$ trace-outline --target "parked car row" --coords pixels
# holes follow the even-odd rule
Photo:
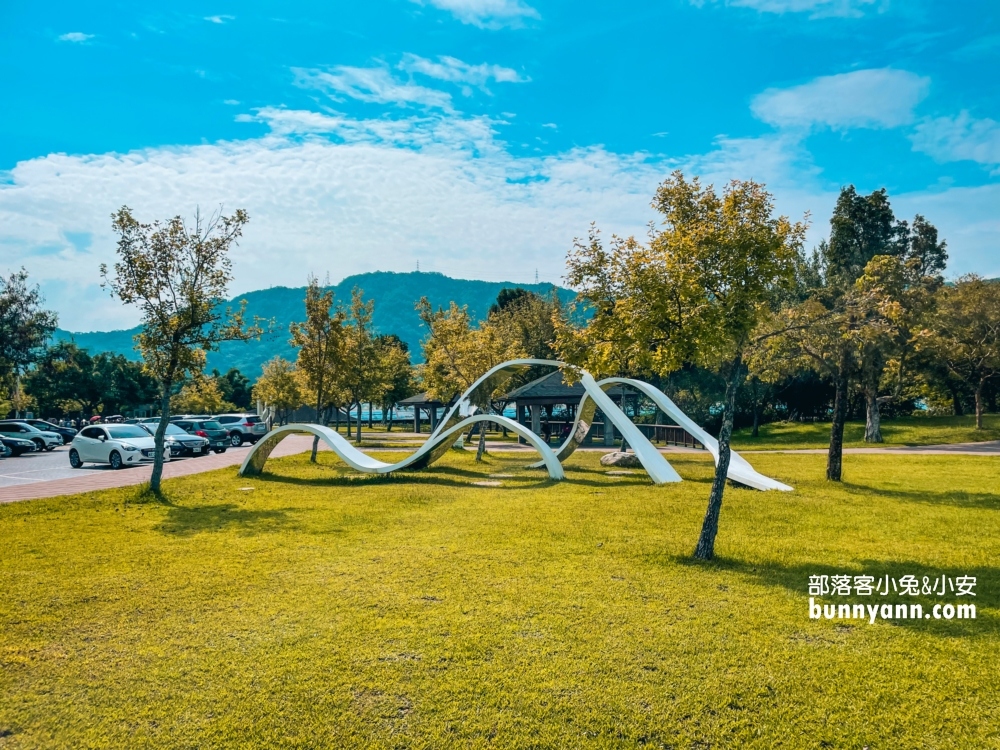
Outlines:
[[[23,441],[30,441],[34,450],[43,451],[50,451],[64,444],[64,439],[62,435],[53,431],[40,429],[24,420],[0,420],[0,433],[6,445],[8,439],[16,438]],[[25,452],[25,446],[18,446],[20,450],[15,455]],[[12,450],[15,445],[8,445]],[[41,423],[45,426],[49,423]]]
[[[213,416],[205,415],[172,415],[169,421],[178,425],[187,432],[210,439],[212,449],[221,452],[220,437],[227,442],[226,447],[239,447],[245,443],[253,444],[267,432],[266,424],[257,414],[233,413]],[[141,419],[128,420],[129,423],[146,424],[158,424],[160,420],[159,416]]]
[[[84,428],[72,440],[69,455],[70,466],[80,468],[86,463],[107,463],[114,469],[153,461],[155,457],[155,435],[160,423],[160,418],[147,418],[124,424],[103,424]],[[185,415],[171,418],[164,431],[163,460],[187,456],[206,456],[209,452],[224,453],[231,446],[239,446],[245,441],[254,442],[266,432],[266,425],[255,415],[226,415],[228,427],[223,425],[220,418]],[[245,428],[253,438],[248,440],[242,431]]]
[[[154,438],[160,419],[156,417],[141,420],[111,421],[84,427],[79,431],[38,419],[0,419],[0,458],[15,457],[31,452],[51,451],[62,445],[70,445],[69,458],[71,467],[78,468],[87,463],[107,463],[113,468],[154,461]],[[164,459],[208,455],[211,451],[222,454],[230,447],[238,447],[246,443],[253,444],[267,433],[267,426],[256,414],[234,413],[213,417],[202,415],[180,415],[172,417],[166,429],[164,444]]]

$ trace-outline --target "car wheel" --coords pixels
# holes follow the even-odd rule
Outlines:
[[[40,452],[45,450],[46,447],[44,441],[40,439],[32,439],[36,446],[36,450]]]
[[[72,468],[77,469],[81,468],[83,466],[83,462],[80,458],[78,451],[75,449],[71,449],[69,453],[69,461]]]
[[[230,442],[233,447],[240,447],[243,443],[243,437],[242,433],[236,431],[230,434]]]
[[[109,457],[109,461],[110,465],[113,470],[119,470],[122,466],[122,459],[120,454],[116,451],[112,451]]]

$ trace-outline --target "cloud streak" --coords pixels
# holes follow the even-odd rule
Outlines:
[[[789,13],[808,13],[812,19],[817,19],[833,17],[856,18],[862,17],[866,11],[877,5],[880,0],[727,0],[726,5],[750,8],[762,13],[768,13],[781,15]],[[703,5],[706,0],[692,0],[692,4],[699,6]]]
[[[449,12],[462,23],[473,25],[483,29],[520,28],[524,26],[527,19],[536,20],[541,18],[537,10],[521,0],[412,0],[412,2],[429,5]]]
[[[63,34],[58,37],[59,42],[60,41],[83,44],[94,38],[94,35],[76,31]]]
[[[492,80],[497,83],[523,83],[531,80],[527,77],[523,77],[514,69],[492,64],[470,64],[451,56],[439,56],[435,61],[410,53],[406,53],[398,67],[411,74],[419,74],[445,82],[472,85],[485,91],[488,83]]]
[[[789,88],[771,88],[756,96],[752,103],[752,111],[756,117],[776,127],[805,129],[825,127],[837,130],[852,128],[893,128],[913,122],[915,107],[927,96],[931,80],[908,71],[889,68],[860,70],[836,75],[818,77],[807,83]]]
[[[1000,174],[1000,122],[988,118],[980,119],[973,118],[966,110],[956,116],[935,118],[919,123],[911,137],[915,150],[925,153],[939,161],[971,161],[993,168],[993,174]]]
[[[298,87],[321,90],[336,101],[342,101],[345,96],[362,102],[393,105],[403,107],[414,105],[452,111],[450,95],[439,90],[396,79],[388,68],[383,66],[367,67],[337,66],[327,69],[292,68]]]

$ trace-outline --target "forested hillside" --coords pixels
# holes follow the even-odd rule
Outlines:
[[[348,277],[332,287],[337,301],[348,305],[352,288],[356,286],[364,290],[365,298],[375,300],[374,322],[380,333],[394,333],[409,345],[414,363],[421,361],[420,340],[425,335],[414,307],[420,296],[426,296],[434,306],[446,306],[452,301],[468,306],[471,315],[478,320],[484,316],[502,288],[518,286],[545,295],[551,294],[552,284],[520,284],[451,278],[438,273],[414,272],[407,273],[375,272]],[[244,343],[234,342],[223,344],[220,351],[208,354],[208,369],[216,368],[223,372],[234,366],[252,378],[259,375],[261,364],[277,354],[294,361],[296,355],[289,343],[288,323],[304,318],[304,288],[273,287],[240,295],[228,303],[234,305],[246,299],[248,316],[257,315],[275,320],[275,333],[260,341]],[[123,354],[132,359],[139,359],[133,347],[133,337],[139,330],[135,328],[121,331],[77,333],[56,329],[54,340],[73,340],[80,346],[93,352],[108,351]],[[574,297],[570,290],[559,288],[558,294],[565,303]]]

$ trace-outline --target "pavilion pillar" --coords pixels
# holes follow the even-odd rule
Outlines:
[[[613,446],[615,437],[614,434],[614,427],[611,421],[606,414],[603,415],[604,423],[604,446]]]
[[[414,405],[413,426],[413,431],[418,434],[420,433],[420,424],[421,420],[420,413],[420,408],[418,405]]]
[[[541,435],[540,411],[540,407],[537,403],[530,406],[531,422],[531,431],[537,435]]]
[[[432,406],[430,409],[430,418],[431,424],[430,428],[432,433],[436,430],[437,426],[437,417],[438,419],[437,411],[437,407]]]

